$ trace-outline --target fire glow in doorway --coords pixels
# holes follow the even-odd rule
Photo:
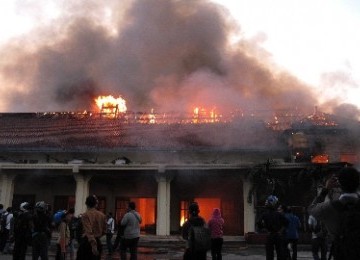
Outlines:
[[[221,208],[221,199],[217,198],[195,198],[194,201],[198,203],[200,211],[199,215],[204,218],[206,222],[208,222],[212,215],[213,209],[216,208]],[[180,225],[181,227],[188,218],[188,207],[191,203],[188,201],[181,201],[180,218]]]
[[[128,202],[131,201],[135,202],[136,206],[136,211],[138,211],[142,217],[141,230],[145,231],[147,233],[153,233],[155,232],[155,228],[156,220],[155,222],[156,215],[155,217],[156,205],[156,199],[154,198],[117,198],[116,203],[116,217],[117,221],[119,221],[127,211]]]

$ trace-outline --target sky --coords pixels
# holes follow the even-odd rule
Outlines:
[[[239,23],[245,36],[249,38],[263,35],[262,46],[271,53],[277,63],[312,85],[325,100],[342,96],[345,101],[360,106],[360,53],[359,49],[360,43],[360,36],[356,31],[360,23],[360,2],[354,0],[334,1],[321,0],[317,1],[306,0],[298,1],[279,0],[271,1],[258,0],[248,1],[217,0],[217,2],[226,6]],[[329,82],[331,74],[343,75],[343,81]],[[327,92],[328,85],[333,85],[332,91]]]
[[[299,1],[279,0],[211,0],[225,8],[236,22],[237,29],[232,30],[231,43],[235,46],[240,46],[245,40],[247,44],[253,43],[262,54],[258,56],[259,61],[264,56],[279,69],[286,71],[311,88],[317,97],[319,104],[335,103],[349,103],[360,109],[360,34],[356,32],[360,25],[360,2],[353,0],[303,0]],[[76,4],[63,0],[5,0],[0,2],[0,51],[8,55],[7,59],[0,59],[0,66],[9,64],[9,58],[15,52],[13,46],[23,45],[30,49],[43,41],[36,35],[47,35],[47,39],[57,37],[63,29],[60,25],[68,18],[72,18],[74,13],[79,16],[84,14],[95,17],[116,34],[120,27],[114,26],[116,1],[109,0],[104,8],[97,6],[96,1],[89,1],[92,5],[81,5],[81,1],[72,1],[79,4],[76,10]],[[1,73],[8,70],[3,69],[0,74],[0,89],[11,96],[14,88],[19,90],[17,94],[26,93],[24,79],[21,83],[7,80]],[[6,95],[0,98],[0,111],[17,111],[7,101]],[[192,74],[188,81],[198,82],[205,74]],[[152,92],[155,100],[161,94]],[[121,9],[117,9],[116,14],[121,13]],[[119,17],[115,23],[121,24]],[[24,106],[24,111],[30,106]],[[166,87],[162,87],[163,94]],[[169,82],[169,77],[164,80]],[[161,79],[156,78],[156,83]],[[28,58],[23,58],[28,62]]]

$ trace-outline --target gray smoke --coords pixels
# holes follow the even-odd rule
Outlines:
[[[223,109],[263,109],[298,108],[311,111],[316,100],[307,86],[288,73],[277,69],[271,62],[269,55],[258,46],[256,42],[244,39],[230,48],[228,36],[240,28],[229,16],[228,12],[220,6],[205,0],[188,1],[168,0],[107,1],[113,15],[110,20],[113,26],[112,31],[97,19],[99,13],[103,12],[103,6],[93,1],[80,1],[64,6],[66,13],[52,29],[42,28],[23,39],[9,44],[0,51],[0,74],[11,87],[2,96],[6,101],[5,110],[10,112],[35,111],[94,110],[94,98],[99,95],[123,96],[127,101],[128,109],[134,111],[155,109],[163,111],[185,111],[196,105],[201,106],[216,106]],[[31,38],[37,39],[35,46]]]

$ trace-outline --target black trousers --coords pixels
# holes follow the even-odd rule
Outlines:
[[[122,239],[120,243],[120,252],[121,260],[126,260],[126,250],[129,249],[130,253],[130,260],[137,260],[137,249],[138,245],[139,237],[131,239]]]
[[[188,247],[185,251],[183,258],[183,260],[206,260],[207,256],[206,257],[207,252],[206,251],[198,252],[191,252],[193,251],[189,248]]]
[[[277,260],[285,260],[286,258],[285,256],[284,239],[282,235],[278,233],[270,233],[267,235],[266,244],[266,260],[273,260],[274,258],[274,249],[276,252],[277,256]]]
[[[212,239],[211,240],[211,252],[212,260],[222,260],[222,254],[223,238],[214,238]]]
[[[25,260],[26,256],[26,253],[29,242],[27,240],[23,239],[15,239],[13,253],[13,260]]]
[[[96,238],[98,253],[99,251],[99,255],[94,255],[92,252],[92,248],[90,243],[87,238],[88,237],[84,237],[81,242],[78,249],[76,259],[79,260],[101,260],[102,246],[100,239]]]
[[[287,257],[287,259],[296,260],[297,260],[297,251],[298,239],[288,239],[286,240],[285,249]],[[289,247],[290,244],[291,250],[288,248]]]
[[[7,241],[9,237],[9,230],[5,228],[5,229],[0,232],[0,251],[2,252],[4,249]]]

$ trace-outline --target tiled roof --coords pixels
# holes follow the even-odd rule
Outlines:
[[[111,119],[90,117],[84,118],[56,117],[41,117],[30,114],[0,114],[0,150],[45,149],[54,149],[65,150],[82,149],[86,150],[97,149],[131,148],[142,149],[193,149],[208,148],[239,149],[266,148],[277,145],[277,133],[256,122],[217,123],[197,124],[152,124],[128,123],[118,119]]]

